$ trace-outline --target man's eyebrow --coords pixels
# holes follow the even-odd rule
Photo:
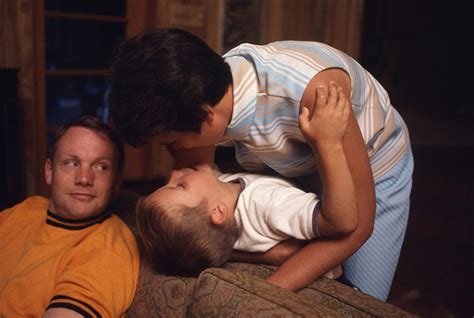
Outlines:
[[[73,154],[69,154],[67,153],[65,154],[59,154],[59,159],[74,159],[78,160],[80,159],[79,156]]]
[[[104,160],[113,162],[113,159],[108,157],[99,157],[95,159],[94,162],[99,161],[100,161]]]
[[[77,156],[79,155],[71,154],[63,154],[58,157],[61,159],[74,159],[80,161],[81,161],[81,157]],[[113,158],[108,157],[104,156],[93,159],[93,162],[104,161],[110,161],[111,163],[114,161]]]

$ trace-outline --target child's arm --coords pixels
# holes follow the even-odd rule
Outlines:
[[[230,258],[231,261],[252,263],[259,264],[266,264],[275,266],[279,266],[282,264],[294,254],[311,241],[304,240],[299,240],[294,238],[290,238],[276,245],[272,248],[265,252],[246,252],[235,250],[234,249]]]
[[[321,178],[323,188],[322,203],[317,219],[320,236],[333,236],[351,233],[358,227],[358,213],[356,192],[343,147],[343,139],[346,129],[350,110],[350,106],[341,88],[337,89],[335,83],[331,82],[329,86],[329,93],[324,86],[317,87],[317,99],[313,114],[309,117],[309,110],[303,106],[299,120],[303,134],[316,153],[318,170]]]

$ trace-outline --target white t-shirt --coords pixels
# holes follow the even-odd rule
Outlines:
[[[238,173],[236,174],[223,174],[218,177],[222,182],[240,181],[242,188],[234,215],[237,224],[240,229],[240,235],[233,249],[249,252],[265,252],[280,242],[289,238],[294,238],[302,240],[308,240],[319,236],[316,223],[320,199],[315,193],[307,193],[297,188],[291,183],[280,178],[246,173]]]

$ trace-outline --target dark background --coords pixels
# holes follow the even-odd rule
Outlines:
[[[473,84],[471,43],[473,39],[473,2],[391,1],[366,0],[361,62],[386,88],[396,109],[402,114],[409,127],[415,161],[410,217],[405,241],[391,293],[388,301],[406,310],[424,317],[472,317],[474,313],[474,274],[474,216],[474,103],[472,98]]]

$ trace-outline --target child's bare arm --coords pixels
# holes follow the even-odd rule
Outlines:
[[[317,87],[317,98],[313,115],[309,116],[308,108],[303,108],[299,119],[302,132],[315,151],[317,159],[317,164],[323,187],[322,205],[318,215],[317,222],[321,236],[332,236],[351,233],[358,227],[358,213],[356,192],[343,147],[343,139],[347,125],[351,105],[341,89],[337,89],[335,84],[331,83],[328,90],[323,86]]]
[[[294,254],[311,241],[299,240],[292,238],[290,238],[276,245],[268,251],[255,253],[256,252],[246,252],[234,250],[230,258],[231,261],[244,262],[260,264],[266,264],[275,266],[279,266],[282,264]]]

